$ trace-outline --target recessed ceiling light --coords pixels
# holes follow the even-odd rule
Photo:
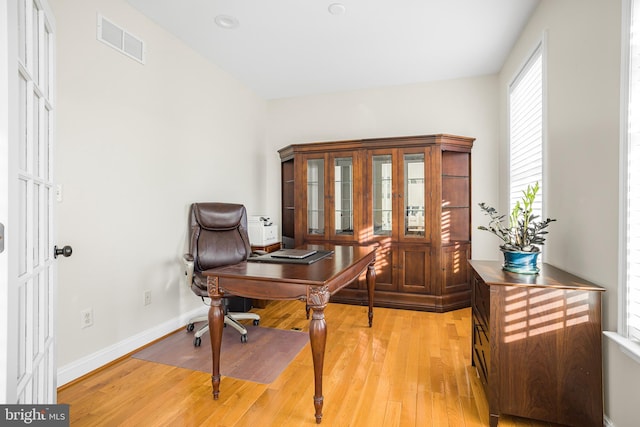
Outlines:
[[[214,22],[220,27],[224,29],[234,29],[238,27],[239,26],[239,22],[235,17],[227,15],[219,15],[214,18]]]
[[[328,9],[331,14],[336,16],[345,14],[346,10],[346,8],[343,4],[339,3],[334,3],[330,5],[329,5]]]

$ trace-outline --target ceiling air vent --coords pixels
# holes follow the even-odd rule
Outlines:
[[[144,42],[113,23],[100,14],[98,14],[97,31],[97,39],[110,46],[131,58],[136,60],[144,65]]]

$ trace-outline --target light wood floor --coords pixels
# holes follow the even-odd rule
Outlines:
[[[442,314],[380,308],[374,308],[374,328],[367,328],[366,307],[330,303],[326,310],[328,333],[324,371],[324,415],[322,426],[462,426],[488,426],[488,406],[481,385],[470,363],[470,308]],[[310,348],[308,344],[274,383],[266,385],[222,377],[219,401],[212,400],[210,374],[127,358],[60,389],[57,402],[70,404],[71,426],[315,426],[313,402],[313,370]],[[271,302],[265,309],[253,309],[262,316],[261,325],[267,327],[309,329],[302,302]],[[500,427],[549,426],[549,424],[501,416]]]

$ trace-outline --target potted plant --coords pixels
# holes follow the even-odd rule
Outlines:
[[[537,266],[537,259],[540,252],[539,246],[544,244],[548,233],[547,228],[555,219],[538,220],[539,216],[533,214],[533,204],[539,189],[538,181],[534,186],[529,185],[523,193],[521,200],[517,201],[513,208],[506,224],[505,219],[506,215],[500,215],[495,208],[479,202],[480,209],[491,218],[488,227],[479,225],[478,229],[488,231],[499,237],[503,242],[500,247],[505,259],[503,269],[508,271],[525,274],[537,274],[539,270]]]

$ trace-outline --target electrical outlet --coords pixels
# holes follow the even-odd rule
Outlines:
[[[145,290],[143,296],[143,302],[145,306],[150,305],[151,303],[151,290]]]
[[[93,325],[93,313],[92,308],[87,308],[89,309],[82,310],[80,314],[81,316],[81,328],[85,328],[89,327]]]

